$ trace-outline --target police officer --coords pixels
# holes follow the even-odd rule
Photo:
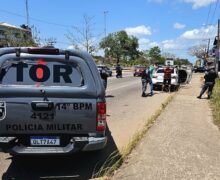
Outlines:
[[[142,87],[142,97],[146,97],[147,96],[146,92],[147,88],[147,82],[148,84],[151,78],[150,77],[149,69],[147,66],[144,71],[143,71],[141,75]]]
[[[118,65],[117,63],[116,68],[116,78],[122,78],[122,68],[119,63]]]
[[[217,72],[216,74],[215,69],[212,65],[211,67],[209,67],[207,72],[206,72],[204,77],[205,81],[205,82],[201,90],[200,94],[197,98],[201,99],[202,95],[204,94],[207,89],[208,89],[208,99],[210,99],[214,85],[215,85],[215,80],[217,77]]]
[[[107,86],[107,80],[108,76],[109,76],[107,72],[104,68],[100,68],[99,71],[101,78],[103,82],[103,84],[106,90]]]
[[[156,65],[152,65],[152,63],[149,68],[150,79],[149,83],[150,87],[150,95],[153,96],[153,83],[152,80],[154,71],[155,73]]]

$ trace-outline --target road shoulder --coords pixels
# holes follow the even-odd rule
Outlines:
[[[220,179],[220,134],[218,128],[213,124],[211,111],[207,99],[197,99],[196,97],[200,91],[200,77],[202,76],[196,74],[193,77],[191,84],[182,88],[158,119],[154,126],[147,133],[135,150],[131,153],[126,161],[113,177],[112,179],[127,179],[125,180],[134,179]]]

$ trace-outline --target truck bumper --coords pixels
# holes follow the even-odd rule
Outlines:
[[[10,139],[3,137],[0,138],[4,139],[0,143],[0,152],[7,152],[13,155],[42,155],[65,154],[71,154],[78,151],[92,151],[99,150],[104,148],[107,142],[107,137],[73,137],[68,144],[64,147],[44,147],[40,146],[36,147],[30,146],[25,146],[21,144],[16,144],[16,138],[11,137]]]

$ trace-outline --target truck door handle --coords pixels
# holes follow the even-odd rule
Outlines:
[[[31,102],[32,109],[35,111],[50,111],[54,109],[54,103],[49,101],[35,101]]]

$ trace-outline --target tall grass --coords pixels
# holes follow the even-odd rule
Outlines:
[[[212,112],[214,120],[214,122],[220,129],[220,79],[216,80],[216,83],[214,87],[212,96],[211,100],[211,104]]]

